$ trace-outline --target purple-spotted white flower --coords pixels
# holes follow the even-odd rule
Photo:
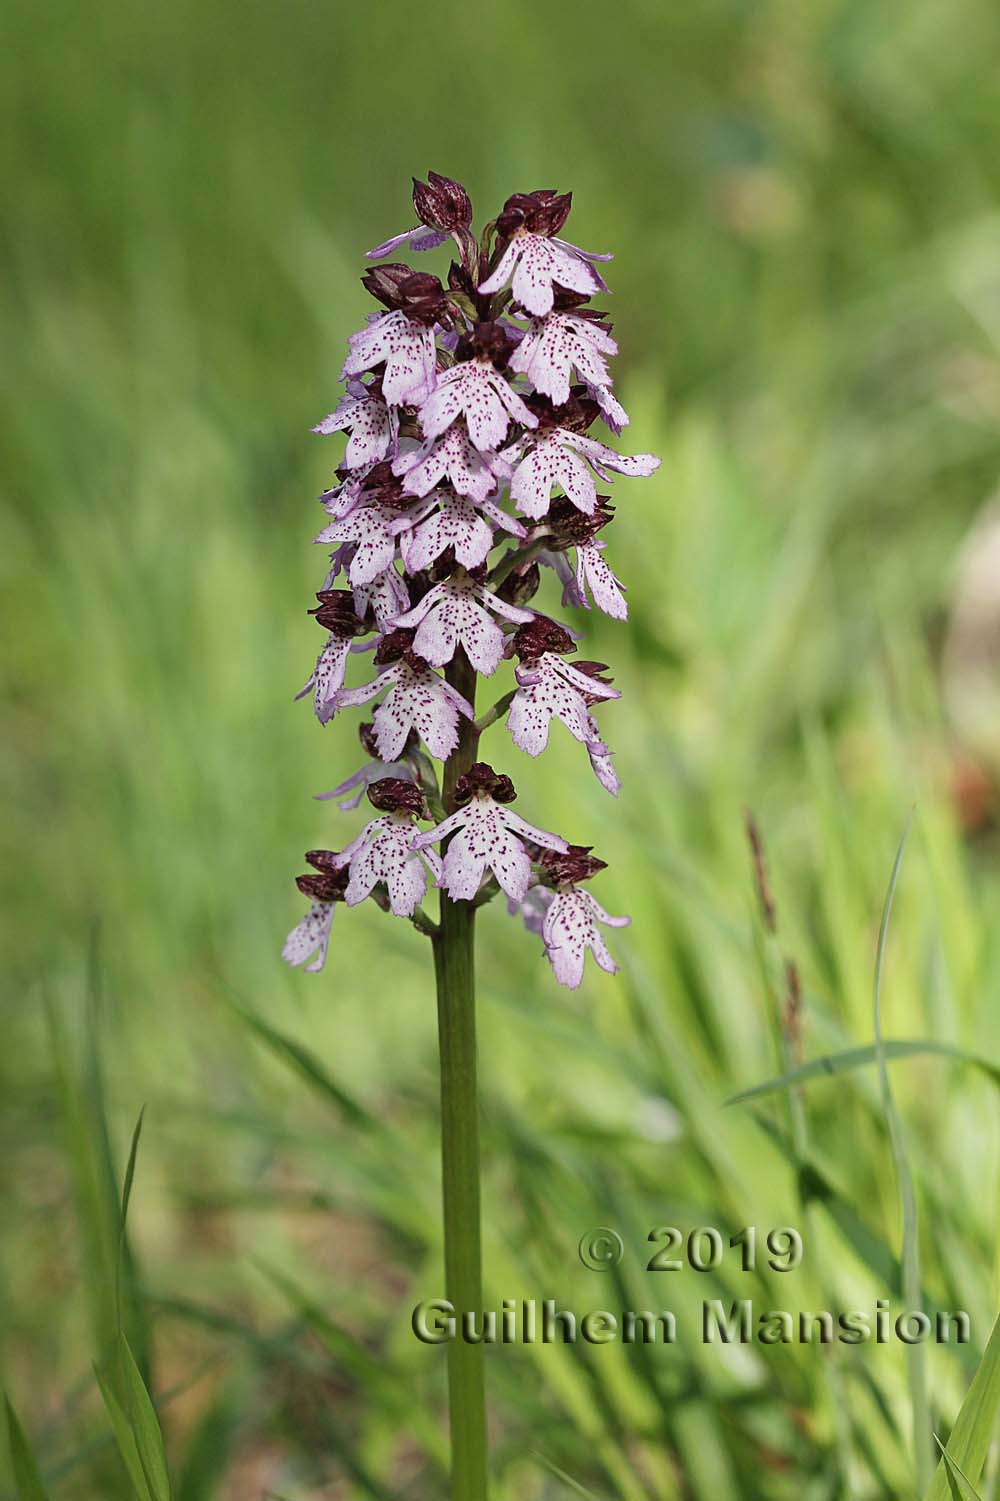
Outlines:
[[[409,517],[394,505],[383,500],[373,498],[356,506],[346,515],[334,520],[322,530],[314,540],[318,544],[334,542],[355,544],[348,568],[348,576],[352,586],[369,584],[391,567],[395,559],[399,533],[409,526]]]
[[[552,310],[557,286],[587,297],[597,292],[609,290],[592,263],[611,260],[611,255],[587,252],[557,237],[556,232],[564,223],[571,205],[571,194],[559,195],[543,190],[532,194],[515,195],[507,201],[497,221],[498,234],[509,240],[492,274],[478,286],[480,294],[500,292],[510,280],[514,300],[534,316],[543,317]]]
[[[341,378],[357,376],[382,366],[382,390],[384,399],[395,406],[419,404],[434,390],[437,358],[433,329],[413,320],[400,308],[381,315],[374,315],[368,327],[351,337],[349,354],[343,368]]]
[[[660,459],[651,454],[621,455],[600,442],[570,428],[555,427],[528,446],[526,455],[514,466],[510,492],[519,510],[536,520],[548,512],[554,488],[559,487],[570,501],[585,514],[592,514],[597,502],[597,491],[592,469],[607,483],[612,479],[611,471],[630,476],[649,476],[660,466]],[[523,440],[514,451],[509,448],[503,456],[512,461],[522,446]]]
[[[534,321],[510,357],[510,368],[525,377],[537,392],[546,396],[558,407],[569,401],[573,371],[582,382],[596,393],[607,389],[612,384],[605,357],[617,354],[618,344],[600,323],[570,313],[554,312],[542,321]]]
[[[557,892],[544,917],[542,931],[546,952],[557,980],[569,988],[577,988],[582,980],[586,950],[590,949],[599,967],[612,974],[619,970],[597,926],[599,922],[612,927],[624,927],[630,925],[630,917],[611,917],[589,891],[570,888]]]
[[[384,636],[376,652],[376,663],[382,668],[376,679],[359,688],[341,691],[336,702],[336,708],[362,705],[386,691],[388,695],[374,713],[374,733],[379,754],[386,762],[398,759],[411,734],[415,733],[435,758],[445,760],[457,746],[459,717],[474,718],[474,710],[462,694],[432,669],[416,651],[412,632],[398,630]]]
[[[364,900],[381,884],[386,888],[391,912],[396,916],[411,917],[423,897],[427,882],[427,867],[437,880],[441,875],[441,862],[436,852],[421,847],[414,818],[425,813],[423,794],[414,783],[400,779],[386,778],[373,783],[366,792],[375,808],[386,810],[382,816],[374,820],[336,857],[339,864],[348,867],[349,877],[344,894],[346,905],[353,906]]]
[[[464,416],[469,439],[480,454],[495,450],[505,441],[511,419],[529,429],[537,426],[537,419],[494,362],[505,358],[510,345],[500,325],[487,323],[477,326],[472,345],[473,358],[458,363],[441,374],[433,391],[421,405],[420,422],[425,438],[434,439],[444,433],[460,416]]]
[[[541,858],[542,878],[552,892],[552,899],[546,904],[541,924],[541,932],[546,954],[558,982],[574,990],[580,985],[583,975],[586,952],[590,950],[600,968],[611,974],[617,972],[618,966],[612,957],[598,928],[598,923],[617,928],[629,926],[630,918],[611,916],[587,890],[580,890],[578,883],[588,879],[605,867],[605,863],[592,855],[587,847],[570,846],[565,852],[543,852]]]
[[[319,624],[327,629],[328,637],[309,678],[295,698],[301,698],[313,692],[316,716],[324,724],[335,711],[337,696],[344,682],[347,661],[352,648],[352,641],[363,629],[351,596],[344,591],[324,589],[317,594],[320,604],[312,613]]]
[[[510,777],[496,774],[487,763],[476,763],[458,782],[455,793],[460,806],[433,829],[417,837],[415,847],[423,851],[429,844],[452,836],[444,855],[440,883],[454,900],[471,900],[477,895],[486,869],[491,871],[504,893],[517,902],[524,898],[531,876],[531,857],[523,841],[557,852],[568,848],[565,839],[527,823],[507,806],[516,796]]]
[[[344,463],[348,470],[356,470],[371,465],[395,453],[399,424],[398,410],[390,405],[361,382],[352,380],[345,395],[336,409],[312,429],[315,434],[328,435],[349,429],[351,435],[344,454]]]
[[[622,456],[589,431],[599,420],[617,434],[629,420],[614,392],[608,361],[618,350],[605,314],[583,304],[606,288],[594,255],[561,237],[572,198],[547,189],[510,197],[480,240],[472,231],[472,205],[462,184],[432,172],[412,188],[416,226],[377,245],[361,282],[382,306],[350,340],[343,372],[347,393],[314,431],[345,434],[345,452],[322,502],[329,521],[316,540],[332,549],[315,616],[327,635],[306,688],[324,724],[345,709],[373,703],[373,720],[361,733],[368,760],[324,797],[350,813],[366,793],[379,812],[341,853],[314,851],[314,873],[299,879],[313,906],[286,940],[285,958],[318,969],[327,951],[334,903],[371,900],[447,946],[452,925],[435,926],[419,906],[432,873],[443,904],[490,901],[500,888],[542,938],[559,980],[576,986],[588,948],[604,968],[614,969],[597,924],[618,924],[579,885],[604,867],[584,848],[524,821],[510,809],[514,785],[477,757],[481,735],[504,717],[515,746],[535,758],[548,746],[551,722],[557,718],[584,748],[601,787],[616,795],[621,787],[602,729],[603,704],[619,697],[601,663],[569,659],[577,632],[534,611],[533,597],[554,585],[566,605],[626,618],[625,588],[606,559],[603,532],[615,517],[607,496],[597,492],[617,475],[651,475],[660,463],[652,454]],[[450,239],[457,250],[445,280],[388,258],[396,250],[430,250]],[[497,673],[511,663],[514,682],[475,714],[476,683]],[[351,660],[373,651],[375,675],[353,686]],[[432,761],[446,762],[440,783]]]
[[[552,533],[552,551],[545,554],[546,561],[554,566],[563,585],[563,603],[590,609],[588,590],[599,609],[613,618],[624,620],[628,614],[623,585],[602,556],[606,544],[596,534],[613,520],[614,512],[606,496],[597,496],[597,506],[590,515],[581,514],[567,497],[555,501],[544,519],[544,527]],[[566,550],[576,549],[576,569],[571,569],[566,561]]]
[[[296,884],[302,893],[311,898],[311,905],[306,914],[287,935],[282,952],[283,960],[294,966],[304,966],[307,972],[317,972],[323,969],[327,955],[335,904],[345,900],[348,872],[340,868],[338,855],[333,851],[318,850],[307,853],[305,859],[315,870],[296,878]]]
[[[525,528],[488,499],[475,503],[471,499],[440,488],[417,514],[427,512],[426,517],[400,536],[401,555],[408,572],[415,573],[425,569],[451,547],[457,562],[468,569],[474,569],[484,562],[495,543],[494,526],[519,538],[526,536]]]
[[[586,662],[576,666],[564,660],[564,655],[576,649],[570,634],[553,622],[538,616],[515,634],[511,643],[511,652],[521,660],[514,673],[518,686],[508,712],[507,725],[516,746],[535,758],[547,747],[550,723],[556,717],[568,728],[573,737],[587,747],[601,784],[617,795],[619,787],[610,762],[610,755],[590,709],[594,703],[620,698],[621,694],[600,676],[602,664]]]
[[[393,472],[401,477],[404,493],[423,498],[440,483],[445,480],[458,494],[469,497],[479,504],[496,491],[499,480],[509,478],[509,466],[497,455],[487,450],[481,453],[470,441],[464,423],[456,422],[439,438],[429,438],[421,445],[401,450],[393,462]]]
[[[434,586],[414,608],[395,620],[397,628],[416,628],[413,646],[416,653],[434,666],[443,666],[452,660],[457,649],[461,647],[470,663],[486,677],[495,672],[503,654],[503,633],[491,617],[490,611],[512,622],[521,623],[531,620],[533,612],[509,604],[467,574]]]

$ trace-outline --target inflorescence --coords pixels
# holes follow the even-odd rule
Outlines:
[[[615,512],[597,486],[617,474],[651,475],[660,463],[654,455],[622,456],[588,432],[598,419],[618,435],[629,420],[613,392],[606,358],[618,352],[606,315],[586,304],[608,289],[596,265],[612,257],[586,252],[560,238],[572,197],[547,190],[513,195],[477,242],[468,194],[460,184],[431,172],[412,192],[418,225],[374,248],[363,285],[383,307],[349,341],[341,403],[313,431],[349,434],[336,485],[320,497],[329,521],[315,541],[334,548],[314,614],[327,637],[305,689],[324,725],[343,708],[382,700],[359,732],[368,762],[327,797],[352,810],[365,794],[379,814],[343,851],[310,851],[311,872],[297,881],[313,905],[285,942],[284,959],[316,971],[324,966],[335,905],[372,898],[387,911],[434,931],[419,909],[429,877],[454,900],[481,904],[502,889],[510,911],[541,937],[558,981],[577,987],[588,947],[602,969],[617,970],[597,925],[626,926],[628,918],[610,916],[581,884],[605,867],[589,850],[528,823],[509,807],[516,795],[511,778],[478,761],[458,777],[446,807],[433,764],[455,753],[463,718],[479,732],[504,716],[515,746],[534,757],[544,751],[554,717],[584,746],[601,787],[616,796],[620,785],[593,709],[620,696],[600,662],[568,660],[576,650],[573,631],[530,607],[547,567],[561,584],[563,606],[596,607],[619,621],[628,615],[623,586],[605,559],[603,536]],[[516,685],[477,724],[472,701],[452,682],[463,659],[484,679],[511,660]],[[450,240],[458,247],[446,281],[384,258],[403,247],[428,251]],[[349,656],[372,650],[376,675],[363,687],[344,686]]]

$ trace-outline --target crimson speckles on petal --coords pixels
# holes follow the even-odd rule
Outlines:
[[[556,312],[534,322],[511,356],[510,369],[525,376],[537,391],[549,397],[554,404],[561,405],[569,401],[572,373],[576,371],[581,381],[596,391],[612,384],[605,357],[617,354],[618,344],[599,323],[566,313]]]
[[[519,231],[509,243],[494,271],[478,288],[481,295],[499,292],[510,281],[515,301],[536,317],[543,317],[553,310],[556,285],[588,296],[607,289],[606,283],[590,262],[611,257],[585,252],[561,239]]]
[[[434,388],[437,360],[433,329],[410,319],[404,311],[397,310],[381,315],[375,315],[367,328],[353,335],[349,341],[350,352],[343,368],[342,377],[357,376],[383,365],[382,388],[384,399],[395,406],[421,403]]]
[[[506,894],[515,901],[523,900],[531,877],[531,858],[522,840],[528,839],[535,845],[556,850],[567,849],[566,840],[528,823],[506,805],[495,801],[488,793],[476,796],[434,828],[418,837],[414,847],[422,850],[432,843],[452,836],[444,856],[441,884],[454,900],[471,900],[477,895],[486,869],[491,871]]]
[[[388,696],[374,713],[375,736],[379,754],[386,762],[396,760],[402,752],[411,732],[416,733],[434,757],[444,761],[458,745],[458,716],[474,719],[474,711],[466,699],[423,661],[409,653],[383,670],[376,679],[361,688],[340,692],[335,708],[361,705],[388,689]]]
[[[470,441],[482,453],[496,449],[505,441],[511,419],[528,428],[537,427],[537,419],[509,384],[505,377],[487,360],[474,360],[455,365],[440,376],[433,392],[423,402],[420,413],[421,427],[426,438],[433,439],[444,433],[460,416],[464,416]]]
[[[424,497],[442,481],[447,481],[458,494],[468,496],[478,503],[496,491],[499,482],[510,477],[509,464],[488,450],[482,453],[471,443],[463,424],[457,421],[439,438],[430,438],[421,445],[401,451],[393,462],[393,472],[402,478],[405,492],[418,497]]]
[[[379,397],[368,394],[367,389],[359,382],[351,382],[348,392],[342,399],[337,409],[311,430],[315,433],[325,435],[347,430],[351,435],[345,452],[344,463],[349,470],[355,470],[394,455],[399,425],[398,411]]]
[[[610,916],[589,891],[570,888],[557,891],[544,916],[542,923],[542,935],[547,958],[559,983],[575,990],[582,981],[586,951],[590,950],[600,968],[611,974],[617,972],[618,966],[612,957],[598,928],[598,922],[615,928],[628,927],[631,918]]]
[[[414,651],[434,666],[443,666],[451,661],[460,646],[477,671],[487,676],[495,673],[503,652],[503,633],[490,616],[490,611],[517,624],[532,619],[532,611],[510,605],[473,580],[466,578],[437,584],[412,610],[397,618],[395,625],[409,628],[415,626]]]

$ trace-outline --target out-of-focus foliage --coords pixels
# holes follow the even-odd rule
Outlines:
[[[54,1501],[133,1495],[91,1367],[116,1334],[120,1182],[138,1109],[146,1103],[122,1283],[128,1339],[157,1398],[177,1498],[434,1498],[442,1493],[442,1354],[412,1338],[409,1309],[440,1291],[434,1006],[425,940],[373,909],[337,914],[331,963],[319,980],[284,970],[277,952],[302,907],[291,881],[306,847],[343,843],[362,820],[310,801],[358,764],[348,716],[323,731],[292,700],[320,641],[305,612],[322,571],[315,503],[340,448],[307,432],[334,403],[344,340],[365,316],[361,251],[410,222],[409,175],[435,168],[467,182],[481,223],[516,189],[573,188],[572,240],[618,253],[610,273],[630,445],[665,455],[655,479],[620,483],[608,554],[630,586],[630,625],[587,619],[586,654],[610,662],[625,697],[601,713],[626,789],[613,803],[566,735],[536,765],[491,729],[483,748],[517,780],[524,814],[596,848],[611,863],[595,894],[635,922],[615,939],[624,972],[567,996],[499,907],[480,922],[487,1278],[493,1298],[556,1295],[566,1307],[674,1307],[684,1335],[672,1350],[498,1348],[489,1356],[498,1498],[534,1501],[574,1494],[560,1471],[600,1497],[810,1498],[908,1495],[913,1459],[901,1348],[719,1352],[696,1338],[701,1298],[754,1296],[762,1307],[871,1307],[901,1250],[897,1191],[874,1069],[808,1085],[805,1183],[825,1195],[800,1205],[782,1097],[724,1111],[726,1096],[779,1070],[773,1032],[786,953],[802,973],[806,1056],[871,1041],[871,977],[879,909],[903,822],[917,803],[886,959],[884,1035],[936,1038],[1000,1060],[995,704],[990,696],[1000,578],[978,565],[990,533],[968,536],[1000,469],[1000,162],[994,70],[1000,14],[988,0],[861,0],[457,6],[12,1],[0,24],[3,363],[1,556],[5,724],[0,751],[5,959],[2,1269],[5,1379]],[[932,1420],[945,1436],[994,1316],[998,1118],[992,1081],[939,1057],[889,1064],[916,1182],[928,1298],[972,1314],[973,1348],[928,1352]],[[647,1230],[663,1224],[800,1224],[808,1250],[800,1273],[646,1275]],[[759,938],[742,820],[749,805],[765,833],[780,922],[776,945]],[[575,1243],[594,1224],[617,1225],[628,1247],[620,1282],[582,1269]],[[242,1007],[310,1049],[322,1073],[305,1076],[240,1017]],[[945,647],[961,548],[977,592]]]

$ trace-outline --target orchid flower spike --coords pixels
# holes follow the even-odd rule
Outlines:
[[[366,795],[377,814],[340,851],[314,850],[297,885],[311,905],[284,942],[284,959],[315,972],[326,958],[335,906],[373,903],[442,943],[444,932],[421,908],[433,885],[445,915],[452,904],[484,905],[500,892],[540,939],[557,980],[573,989],[581,983],[588,951],[608,974],[616,969],[601,932],[629,921],[609,914],[583,885],[605,868],[588,849],[518,815],[512,776],[478,758],[481,735],[505,718],[514,754],[537,758],[554,743],[578,742],[602,788],[616,796],[621,788],[605,733],[620,695],[605,664],[577,656],[578,630],[550,612],[596,607],[614,620],[626,620],[625,586],[614,570],[606,534],[617,514],[605,491],[616,477],[622,503],[634,478],[653,476],[661,461],[651,453],[621,454],[603,438],[628,424],[609,367],[618,349],[607,314],[590,300],[609,291],[599,267],[612,257],[582,249],[562,236],[573,198],[550,188],[512,194],[477,238],[470,195],[458,181],[432,171],[413,182],[411,226],[373,248],[362,282],[378,306],[348,341],[341,398],[312,431],[344,444],[329,487],[321,497],[325,523],[316,540],[330,555],[313,614],[326,636],[304,690],[324,726],[348,709],[375,705],[361,731],[362,765],[322,797],[350,818]],[[430,251],[448,242],[454,260],[440,276],[392,258],[409,250]],[[505,676],[506,682],[477,710],[477,689]]]

